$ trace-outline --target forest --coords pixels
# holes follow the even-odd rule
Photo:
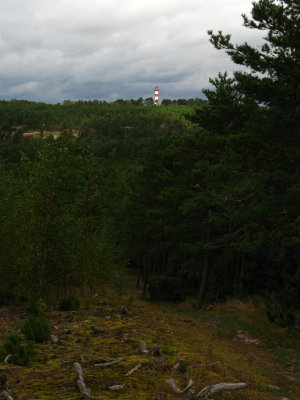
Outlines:
[[[111,283],[122,284],[118,277],[120,269],[136,270],[136,284],[142,291],[144,297],[151,300],[181,302],[189,295],[195,298],[195,307],[203,308],[210,304],[233,298],[247,299],[252,296],[261,296],[265,301],[270,320],[283,326],[293,325],[300,305],[300,135],[300,33],[299,2],[295,0],[272,1],[261,0],[253,4],[251,19],[244,15],[244,26],[265,31],[265,43],[259,49],[246,44],[232,44],[230,35],[209,31],[210,42],[218,49],[227,53],[238,68],[233,75],[223,72],[210,80],[213,89],[203,90],[206,100],[194,99],[163,100],[159,106],[153,105],[153,98],[108,102],[97,100],[65,101],[61,104],[49,104],[20,100],[0,100],[0,304],[17,299],[51,299],[76,292],[86,296]]]

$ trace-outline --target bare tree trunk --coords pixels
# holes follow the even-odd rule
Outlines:
[[[233,296],[236,296],[239,284],[240,272],[241,259],[240,254],[239,252],[236,252],[234,270],[234,283],[233,292]]]
[[[200,286],[198,300],[198,304],[197,304],[199,308],[202,307],[207,287],[207,281],[209,269],[210,259],[210,252],[208,248],[207,248],[205,252],[205,257],[204,264],[202,269]],[[207,242],[209,241],[211,236],[211,232],[210,211],[209,212],[208,219],[207,238]]]
[[[147,286],[148,280],[148,276],[147,271],[148,263],[147,261],[146,266],[144,263],[143,274],[143,291],[142,296],[145,297],[146,295]]]
[[[203,304],[207,287],[207,280],[209,268],[209,254],[208,250],[207,250],[201,276],[201,280],[200,285],[198,300],[198,307],[200,308]]]
[[[142,273],[143,254],[144,253],[140,252],[138,264],[138,272],[136,284],[136,288],[139,288],[140,286],[141,277]]]

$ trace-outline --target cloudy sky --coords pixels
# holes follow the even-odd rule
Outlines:
[[[215,49],[208,41],[207,29],[221,30],[225,33],[231,33],[234,42],[247,41],[256,47],[261,41],[261,33],[242,27],[242,13],[250,14],[252,0],[0,0],[0,99],[9,99],[14,98],[50,102],[61,102],[66,99],[100,99],[110,101],[120,98],[126,99],[153,96],[154,85],[158,85],[160,90],[160,98],[179,98],[202,97],[202,89],[209,86],[208,79],[221,71],[231,71],[237,69],[231,62],[226,54]]]

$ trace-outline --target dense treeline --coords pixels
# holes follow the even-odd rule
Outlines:
[[[58,105],[13,101],[0,103],[1,124],[0,261],[1,285],[27,296],[48,294],[78,287],[85,293],[91,288],[104,284],[117,266],[129,265],[138,271],[137,285],[153,299],[180,301],[187,295],[198,295],[198,306],[230,297],[260,294],[268,300],[270,318],[284,324],[293,322],[292,311],[299,307],[298,289],[300,285],[300,222],[299,215],[300,193],[299,84],[300,80],[299,57],[299,4],[295,1],[260,0],[253,5],[252,20],[244,16],[245,27],[267,30],[266,43],[258,50],[247,45],[232,45],[229,35],[210,33],[212,43],[219,49],[225,49],[235,63],[250,67],[250,72],[236,72],[232,78],[224,73],[211,80],[215,90],[205,90],[206,102],[187,104],[180,102],[148,107],[150,100],[119,100],[113,103],[70,101]],[[33,139],[21,136],[24,131],[40,130],[40,136]],[[56,139],[43,137],[46,131],[65,131]]]
[[[39,131],[42,133],[46,131],[51,131],[72,130],[76,132],[92,132],[98,134],[104,132],[112,136],[117,135],[125,129],[138,129],[142,122],[144,128],[149,126],[150,130],[154,125],[161,124],[166,116],[172,119],[176,115],[191,111],[191,105],[187,104],[177,104],[174,102],[168,108],[164,107],[154,110],[153,98],[152,102],[145,100],[126,100],[120,99],[110,103],[96,100],[90,101],[73,101],[67,100],[62,103],[54,104],[38,103],[22,100],[0,101],[0,138],[3,140],[9,140],[14,134],[15,140],[25,132],[32,131]]]

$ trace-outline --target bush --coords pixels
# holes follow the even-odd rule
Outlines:
[[[69,297],[62,298],[59,303],[59,310],[62,311],[67,311],[78,310],[80,303],[78,299],[73,296],[69,296]]]
[[[7,305],[11,303],[14,299],[14,295],[8,290],[2,287],[0,287],[0,306]]]
[[[35,342],[42,342],[49,339],[50,335],[50,331],[49,326],[46,320],[42,317],[37,317],[33,315],[29,315],[26,319],[23,326],[21,331],[25,336],[28,340],[32,340]]]
[[[12,356],[9,358],[8,362],[18,365],[23,366],[28,365],[29,361],[35,356],[36,352],[34,348],[34,344],[31,342],[26,343],[26,345],[21,345],[22,339],[19,335],[15,334],[11,334],[7,337],[6,341],[0,350],[0,360],[1,362],[5,359],[7,355],[11,354]]]
[[[281,299],[279,295],[270,295],[265,302],[265,308],[266,314],[270,322],[271,322],[281,327],[295,326],[295,313],[291,306]]]
[[[174,277],[164,275],[162,276],[155,276],[150,279],[148,289],[151,301],[165,301],[180,302],[184,300],[184,295],[180,281],[180,280]]]
[[[30,314],[36,316],[38,316],[39,312],[39,308],[37,302],[33,301],[27,304],[27,306],[26,311]]]

